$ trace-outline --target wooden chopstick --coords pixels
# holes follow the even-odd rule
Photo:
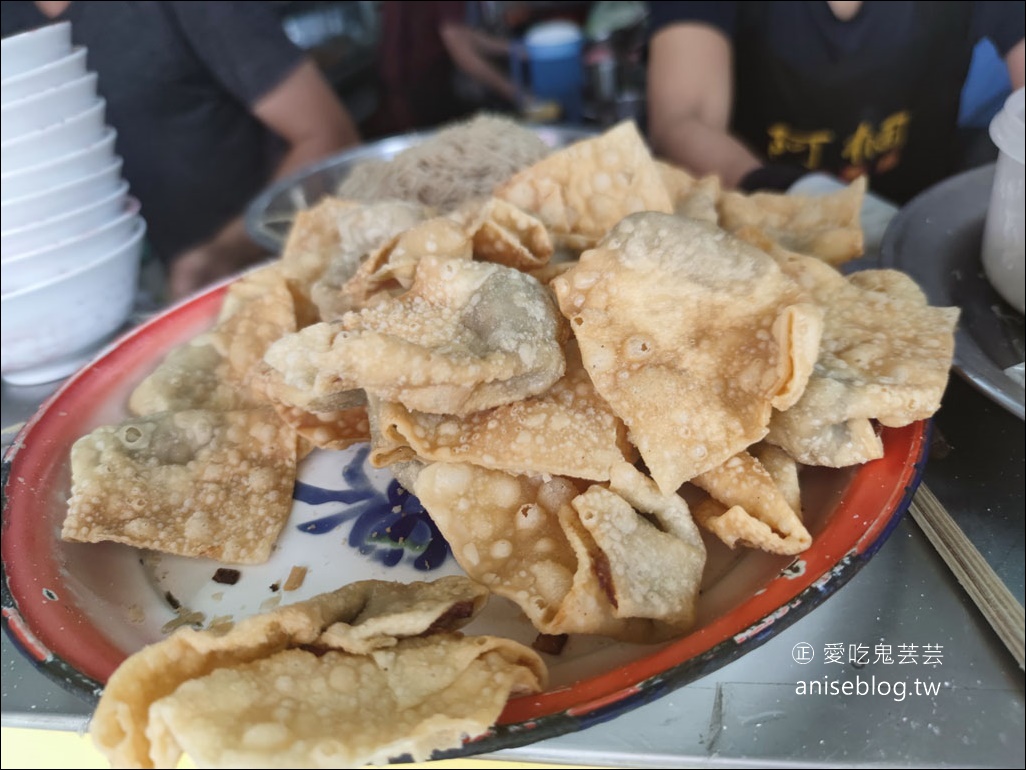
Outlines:
[[[909,509],[914,519],[1016,660],[1020,668],[1024,668],[1024,647],[1026,643],[1024,625],[1024,609],[933,493],[925,484],[920,484]]]

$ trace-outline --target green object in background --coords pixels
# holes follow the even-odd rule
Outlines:
[[[606,40],[616,31],[630,28],[642,22],[648,13],[644,2],[634,2],[627,0],[603,0],[594,4],[586,20],[584,30],[588,40]]]

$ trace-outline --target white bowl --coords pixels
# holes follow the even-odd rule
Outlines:
[[[36,131],[55,125],[84,111],[98,101],[97,90],[97,73],[91,72],[77,79],[18,100],[3,105],[0,109],[0,141],[6,142]]]
[[[4,38],[0,43],[0,79],[5,80],[23,74],[50,63],[66,55],[71,49],[71,22],[63,21]]]
[[[0,274],[0,294],[4,295],[21,290],[63,274],[92,261],[116,249],[132,238],[137,227],[142,226],[142,221],[136,211],[126,210],[121,216],[96,229],[46,248],[26,253],[3,262]]]
[[[66,212],[73,211],[116,191],[121,181],[122,160],[118,157],[102,170],[76,180],[26,196],[3,202],[0,206],[0,219],[4,233],[52,218]]]
[[[6,174],[46,162],[89,146],[102,139],[105,127],[105,100],[101,98],[92,106],[78,114],[50,127],[32,132],[11,140],[0,143],[0,173]]]
[[[25,254],[3,263],[3,269],[0,273],[0,296],[6,296],[46,282],[88,264],[121,247],[135,238],[138,228],[145,226],[144,220],[138,215],[137,210],[126,210],[121,216],[103,226],[76,238],[69,239],[50,247]]]
[[[86,74],[86,64],[87,48],[78,45],[67,55],[50,63],[20,75],[0,81],[0,104],[4,104],[33,95],[81,77]]]
[[[47,247],[92,230],[118,217],[124,211],[128,188],[128,182],[122,182],[115,192],[99,200],[67,213],[15,230],[0,233],[0,259],[4,262],[25,253]],[[131,201],[137,209],[138,202]]]
[[[83,149],[62,156],[47,162],[9,173],[0,175],[0,198],[6,202],[62,185],[98,172],[109,166],[115,158],[115,145],[117,134],[113,128],[107,127],[101,140]]]
[[[43,283],[0,297],[0,372],[5,380],[18,385],[43,382],[66,376],[83,364],[122,327],[132,310],[135,301],[145,226],[136,229],[133,238],[121,247],[84,266]]]

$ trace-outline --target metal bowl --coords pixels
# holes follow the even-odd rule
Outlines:
[[[434,135],[434,130],[400,135],[372,142],[325,159],[278,181],[267,188],[250,203],[245,214],[245,225],[250,236],[259,244],[268,250],[276,253],[281,250],[296,212],[309,208],[326,196],[333,195],[354,166],[366,160],[389,160],[402,151]],[[545,143],[554,148],[562,147],[595,134],[593,130],[581,127],[554,125],[530,126]]]

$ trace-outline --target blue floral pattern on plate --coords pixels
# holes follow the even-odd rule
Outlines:
[[[406,557],[418,571],[431,571],[440,567],[450,555],[449,546],[418,499],[404,489],[393,478],[383,492],[374,485],[365,468],[370,447],[363,446],[341,470],[345,489],[333,489],[317,486],[297,480],[293,496],[295,500],[313,506],[341,504],[339,509],[297,525],[299,531],[314,535],[322,535],[333,531],[345,523],[353,522],[348,538],[349,546],[389,567],[397,565]]]

